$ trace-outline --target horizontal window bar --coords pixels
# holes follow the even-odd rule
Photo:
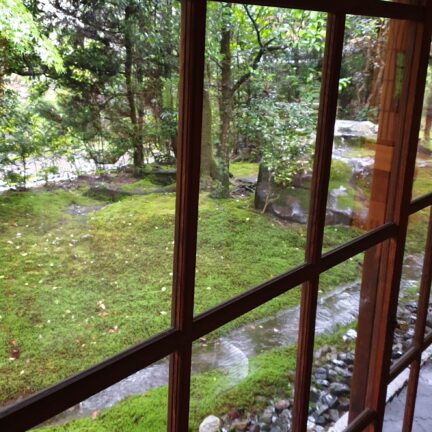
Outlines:
[[[428,194],[414,200],[411,202],[409,211],[411,215],[412,214],[415,213],[431,205],[432,205],[432,193]]]
[[[238,296],[199,315],[194,320],[192,333],[195,340],[211,332],[272,299],[303,283],[314,275],[316,271],[315,267],[309,264],[304,264],[267,282],[260,285]]]
[[[414,359],[418,356],[421,351],[419,348],[413,346],[408,349],[408,351],[401,356],[393,365],[390,370],[388,380],[388,384],[392,381],[411,364]]]
[[[183,342],[179,331],[172,329],[146,341],[106,360],[101,363],[11,406],[0,411],[0,430],[6,432],[23,431],[35,426],[87,398],[161,359],[178,349]]]
[[[325,1],[319,0],[238,0],[234,1],[230,0],[216,0],[214,1],[222,2],[268,6],[284,8],[288,8],[333,13],[347,14],[399,19],[418,21],[424,21],[426,16],[425,10],[424,6],[410,5],[399,3],[380,1],[353,1],[329,0]]]
[[[387,223],[371,231],[366,233],[351,241],[331,251],[324,254],[319,265],[319,272],[322,273],[356,255],[388,239],[396,236],[398,231],[397,225],[393,223]]]
[[[423,344],[422,351],[426,350],[432,343],[432,332],[429,332],[425,337]]]
[[[344,431],[345,432],[358,432],[363,431],[365,427],[372,423],[376,415],[375,411],[372,410],[368,408],[367,408],[359,414],[355,419],[354,421],[350,423]]]

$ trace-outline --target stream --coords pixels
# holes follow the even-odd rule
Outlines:
[[[249,371],[249,359],[264,351],[296,343],[299,323],[299,306],[281,311],[274,316],[250,323],[233,330],[215,340],[205,342],[200,340],[193,344],[192,373],[196,374],[218,369],[227,373],[229,385],[234,386],[247,376]],[[114,405],[130,395],[142,394],[153,388],[166,385],[168,381],[168,359],[164,359],[130,376],[58,415],[45,424],[59,424],[77,418],[91,415],[96,412]],[[337,326],[348,324],[356,319],[358,315],[360,281],[356,281],[336,288],[332,291],[321,296],[318,303],[316,322],[316,334],[328,333]],[[418,283],[422,266],[422,256],[410,256],[405,260],[401,285],[401,292]]]

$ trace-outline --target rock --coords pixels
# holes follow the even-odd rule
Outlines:
[[[351,353],[341,353],[339,354],[338,355],[338,359],[342,361],[347,365],[352,365],[354,361],[354,355]]]
[[[350,394],[350,389],[346,384],[340,383],[335,382],[335,383],[330,384],[329,390],[332,395],[337,396],[346,396]]]
[[[335,423],[336,422],[339,420],[339,414],[338,410],[334,409],[330,409],[328,413],[328,417],[330,421]]]
[[[321,397],[321,403],[325,404],[326,405],[330,408],[331,408],[335,407],[338,401],[338,400],[336,397],[329,394],[326,394]]]
[[[266,424],[271,424],[272,422],[273,414],[273,410],[271,407],[267,407],[263,412],[261,416],[260,417],[260,421]]]
[[[290,404],[290,402],[289,401],[285,399],[280,399],[282,400],[278,400],[275,404],[275,408],[276,412],[281,412],[286,409],[289,408]]]
[[[337,359],[333,359],[335,360],[332,360],[332,362],[335,366],[344,367],[345,365],[345,363],[341,360]]]
[[[323,388],[323,387],[327,388],[329,385],[329,381],[324,379],[319,379],[315,381],[315,383],[318,387]]]
[[[199,432],[220,432],[221,422],[219,418],[213,415],[208,415],[203,421],[200,425],[199,428]]]
[[[282,432],[290,432],[291,428],[291,423],[292,417],[291,413],[288,409],[284,409],[279,416],[276,423],[280,428]]]
[[[132,193],[99,185],[101,186],[93,186],[88,189],[83,195],[99,200],[116,202],[124,198],[132,195]]]
[[[326,425],[326,421],[325,417],[320,415],[320,416],[315,417],[315,424],[321,426],[322,426]]]
[[[245,431],[247,428],[250,422],[247,420],[243,420],[235,419],[231,426],[235,431]]]
[[[352,329],[349,329],[345,334],[343,337],[343,341],[355,340],[357,338],[357,334],[356,330]]]
[[[325,368],[321,367],[319,368],[317,368],[315,372],[315,378],[318,380],[326,380],[328,376],[327,370]]]
[[[352,376],[352,372],[349,371],[349,370],[341,368],[337,366],[335,368],[335,372],[336,372],[340,380],[344,382],[346,384],[350,384]]]
[[[146,174],[144,175],[150,179],[152,183],[161,185],[166,186],[175,183],[176,179],[176,170],[174,169],[155,169],[148,173],[144,173]]]
[[[357,138],[359,143],[362,143],[366,140],[371,140],[373,141],[376,137],[378,129],[377,125],[369,121],[363,121],[341,120],[337,119],[335,123],[334,136],[337,138],[341,137],[347,140],[352,140],[351,144],[355,144],[357,141],[353,139]]]
[[[346,397],[341,397],[337,399],[339,400],[338,401],[339,409],[344,412],[349,410],[349,399]]]
[[[312,387],[310,391],[309,401],[314,402],[314,403],[318,401],[320,396],[320,392],[316,388]]]
[[[277,425],[275,425],[270,428],[270,432],[282,432],[281,428]]]

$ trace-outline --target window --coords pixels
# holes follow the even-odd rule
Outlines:
[[[201,0],[183,0],[181,10],[181,39],[176,210],[172,310],[172,326],[167,330],[37,394],[0,411],[0,428],[5,431],[24,430],[34,426],[155,362],[170,355],[170,367],[168,401],[168,431],[188,431],[192,351],[194,342],[245,314],[301,285],[301,295],[293,415],[293,431],[306,430],[313,359],[316,315],[320,277],[331,269],[364,252],[363,277],[360,294],[360,306],[348,431],[380,430],[383,419],[387,384],[407,367],[411,365],[409,388],[415,389],[419,375],[421,354],[432,342],[432,334],[424,335],[432,273],[432,220],[430,216],[419,295],[417,319],[411,347],[391,364],[391,351],[395,318],[409,218],[432,205],[432,191],[411,200],[423,98],[429,54],[432,19],[432,3],[423,4],[376,1],[308,1],[286,0],[256,1],[252,3],[283,8],[294,8],[327,13],[325,52],[323,61],[306,245],[306,254],[304,263],[241,293],[194,316],[194,295],[195,287],[204,78],[206,9],[208,2]],[[383,81],[378,135],[374,156],[373,180],[371,185],[367,231],[348,242],[323,252],[324,235],[334,136],[346,20],[348,14],[385,18],[389,20],[389,28],[385,75]],[[411,427],[415,403],[415,391],[409,391],[405,415],[406,431]]]

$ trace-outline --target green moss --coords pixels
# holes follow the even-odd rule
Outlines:
[[[174,194],[155,194],[128,197],[99,209],[96,201],[83,197],[81,191],[58,191],[0,195],[0,224],[3,242],[0,251],[0,335],[0,391],[3,403],[22,395],[33,393],[59,381],[169,327],[170,320],[175,198]],[[202,193],[200,202],[195,307],[195,314],[202,312],[302,263],[304,259],[306,227],[301,225],[284,225],[252,209],[252,198],[239,200],[214,200]],[[291,291],[285,296],[279,297],[214,333],[212,337],[248,321],[261,318],[298,303],[298,291]],[[343,274],[335,274],[331,281],[323,283],[323,289],[330,289],[356,275],[356,263],[348,263]],[[73,216],[66,211],[70,204],[93,206],[94,211],[85,216]],[[352,238],[350,229],[338,233],[338,243]],[[13,343],[21,354],[17,360],[10,360]]]
[[[296,363],[296,345],[290,345],[262,353],[250,359],[248,376],[233,386],[225,373],[218,369],[205,373],[193,376],[191,380],[191,393],[189,423],[189,431],[197,431],[201,421],[208,415],[213,414],[219,416],[223,416],[233,407],[241,411],[250,412],[265,408],[269,399],[273,399],[291,397]],[[42,432],[72,432],[86,430],[93,432],[148,431],[161,432],[166,430],[167,406],[167,387],[150,390],[142,396],[131,397],[104,411],[94,419],[89,418],[72,421],[62,426],[38,429]],[[315,350],[324,345],[330,345],[342,351],[354,349],[353,342],[343,342],[342,336],[348,328],[354,328],[356,324],[351,325],[340,327],[330,335],[321,335],[316,338]]]
[[[241,162],[235,162],[230,164],[230,171],[233,175],[235,177],[245,177],[243,178],[249,177],[258,176],[259,167],[259,163]]]

